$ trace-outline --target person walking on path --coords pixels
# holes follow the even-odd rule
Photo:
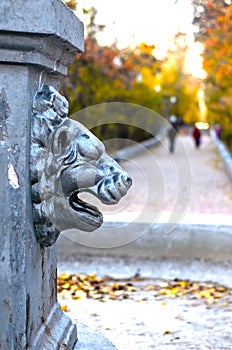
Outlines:
[[[177,135],[178,130],[177,123],[177,119],[174,115],[170,117],[170,123],[168,131],[169,145],[169,149],[170,153],[173,153],[174,151],[175,140]]]
[[[195,144],[196,148],[199,148],[201,139],[201,133],[197,126],[196,125],[195,123],[192,133],[192,135],[195,141]]]
[[[222,133],[222,129],[220,125],[221,124],[216,124],[215,127],[215,132],[218,139],[221,140]]]

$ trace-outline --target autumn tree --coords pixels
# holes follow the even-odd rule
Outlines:
[[[117,100],[123,94],[123,90],[128,89],[131,83],[133,76],[131,73],[132,67],[126,60],[118,56],[120,52],[114,44],[112,47],[103,47],[99,45],[96,39],[96,34],[104,29],[104,25],[96,24],[95,19],[97,11],[93,6],[89,10],[83,9],[84,13],[89,15],[89,23],[86,27],[85,52],[77,56],[74,62],[70,67],[69,74],[67,78],[63,81],[62,89],[69,97],[71,113],[84,108],[95,104]]]
[[[154,79],[154,75],[157,72],[158,62],[151,53],[152,49],[145,44],[138,45],[135,50],[127,48],[119,50],[115,44],[109,47],[99,45],[96,39],[96,35],[99,31],[103,30],[104,26],[96,24],[95,20],[97,11],[93,7],[88,10],[83,10],[89,15],[90,19],[89,23],[86,28],[85,51],[83,54],[79,54],[69,69],[68,77],[64,79],[61,88],[62,93],[68,98],[70,105],[70,113],[72,114],[85,108],[94,105],[109,102],[127,102],[145,106],[152,109],[157,110],[157,96],[154,91],[153,85],[149,84],[150,80]],[[129,126],[125,129],[126,126],[121,125],[119,134],[130,138],[134,138],[135,130]],[[95,131],[98,137],[105,137],[106,129],[112,128],[112,124],[99,127]],[[140,130],[137,136],[140,139],[148,137],[148,135]],[[118,127],[115,125],[115,133],[118,133]],[[138,78],[143,75],[142,81]]]
[[[182,34],[178,34],[175,39],[174,48],[168,52],[168,56],[162,61],[157,60],[153,54],[155,46],[144,43],[140,43],[133,49],[129,47],[119,50],[116,45],[102,47],[96,39],[96,34],[100,31],[104,29],[104,25],[100,25],[96,23],[96,18],[97,10],[93,7],[87,10],[85,8],[83,12],[89,16],[89,23],[86,27],[85,34],[85,53],[79,54],[69,69],[68,77],[64,79],[61,88],[62,93],[68,98],[70,105],[70,115],[91,106],[109,102],[126,102],[146,107],[164,116],[165,94],[175,95],[177,98],[177,102],[170,111],[186,121],[191,121],[197,118],[198,109],[196,81],[189,75],[184,72],[184,63],[186,52],[186,45],[182,42],[185,38]],[[90,118],[97,118],[96,122],[99,126],[93,131],[102,139],[107,138],[109,134],[118,137],[130,138],[139,141],[151,136],[146,132],[141,130],[137,130],[130,125],[112,125],[112,123],[101,125],[101,115],[95,115]],[[151,129],[154,122],[155,121],[151,120],[146,128]],[[159,84],[161,90],[156,90]],[[121,115],[126,122],[126,116]]]
[[[194,22],[198,27],[198,31],[197,38],[204,44],[204,52],[203,56],[204,60],[204,68],[207,72],[206,85],[206,90],[207,105],[209,112],[209,117],[212,123],[220,123],[223,129],[223,138],[231,149],[232,147],[232,88],[231,84],[232,74],[232,58],[231,54],[232,38],[232,33],[231,29],[232,21],[232,5],[229,1],[218,0],[214,1],[210,0],[199,1],[194,0],[195,8],[195,17]]]
[[[156,83],[160,88],[159,94],[161,94],[163,102],[162,110],[162,114],[174,114],[186,123],[190,123],[198,121],[200,119],[199,110],[198,93],[201,82],[186,71],[185,64],[188,47],[185,34],[181,33],[177,33],[172,44],[167,53],[166,57],[162,63],[160,73],[156,78]],[[170,99],[175,97],[174,103],[170,103]],[[168,111],[164,112],[166,108]]]

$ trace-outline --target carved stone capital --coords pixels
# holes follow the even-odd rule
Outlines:
[[[76,54],[84,51],[84,28],[83,24],[67,6],[60,1],[48,0],[41,0],[35,4],[35,1],[0,1],[0,61],[9,64],[19,64],[28,66],[33,65],[43,69],[43,71],[53,71],[63,75],[67,75],[68,67],[73,60]]]

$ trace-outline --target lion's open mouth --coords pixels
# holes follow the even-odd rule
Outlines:
[[[75,191],[69,198],[70,205],[75,212],[77,212],[82,219],[84,221],[90,225],[95,227],[95,229],[101,226],[103,222],[103,217],[102,213],[98,210],[98,208],[82,200],[78,197],[79,191]]]

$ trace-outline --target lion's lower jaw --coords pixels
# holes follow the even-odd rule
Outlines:
[[[42,246],[47,247],[55,243],[61,232],[65,230],[79,230],[89,232],[93,232],[101,226],[103,222],[103,216],[99,211],[94,214],[84,210],[81,208],[75,210],[71,207],[66,199],[62,197],[53,197],[47,201],[43,201],[41,204],[37,204],[34,214],[35,229],[38,241]]]

